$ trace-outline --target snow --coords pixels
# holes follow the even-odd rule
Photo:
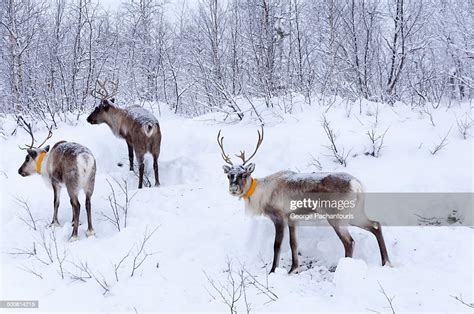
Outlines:
[[[89,148],[83,146],[83,145],[73,142],[63,142],[65,143],[61,143],[56,146],[55,150],[59,151],[57,152],[65,153],[69,152],[75,155],[78,155],[82,153],[88,154],[92,153]]]
[[[128,165],[127,149],[124,141],[115,137],[106,125],[91,126],[82,115],[76,126],[60,124],[49,142],[50,146],[60,140],[74,141],[90,148],[97,161],[96,188],[92,198],[92,206],[95,237],[85,238],[87,226],[84,199],[81,195],[81,222],[78,242],[67,241],[71,231],[71,209],[66,191],[62,191],[59,212],[60,227],[49,229],[53,208],[53,192],[44,185],[39,176],[21,177],[16,173],[26,154],[17,145],[28,141],[28,135],[22,132],[1,140],[0,180],[1,194],[0,248],[1,252],[1,300],[40,300],[40,311],[77,312],[230,311],[211,284],[224,293],[229,289],[229,273],[238,282],[238,271],[245,270],[272,292],[263,293],[247,279],[246,293],[253,312],[270,311],[391,311],[383,289],[397,312],[414,311],[468,312],[472,310],[452,297],[457,296],[473,303],[473,229],[468,227],[384,227],[383,232],[393,267],[382,267],[376,241],[372,234],[356,228],[350,229],[355,242],[354,259],[343,258],[343,247],[332,229],[304,227],[298,229],[301,274],[287,275],[292,262],[287,233],[283,241],[280,266],[274,274],[266,275],[271,266],[274,228],[270,220],[264,217],[253,218],[245,216],[243,203],[227,193],[227,177],[222,170],[223,161],[215,139],[218,130],[223,129],[226,151],[231,154],[254,149],[259,125],[252,116],[235,124],[220,124],[221,114],[211,114],[193,119],[181,118],[165,110],[162,104],[160,120],[163,138],[159,162],[161,187],[137,190],[137,178],[125,167],[117,167],[118,162]],[[256,163],[255,177],[259,178],[284,169],[305,173],[317,171],[311,163],[311,156],[318,158],[325,171],[347,172],[359,179],[368,192],[473,192],[472,137],[464,140],[456,128],[456,118],[471,112],[469,103],[433,110],[436,126],[431,125],[429,118],[405,105],[379,105],[376,130],[381,132],[388,130],[380,158],[364,155],[371,145],[365,132],[374,127],[375,103],[362,103],[362,115],[355,106],[349,117],[345,105],[335,103],[326,115],[338,136],[336,141],[351,151],[345,168],[335,163],[324,146],[328,144],[320,122],[326,109],[315,105],[309,107],[299,102],[292,114],[263,112],[266,121],[264,142],[252,162]],[[111,193],[107,180],[113,185],[120,201],[123,195],[114,179],[127,181],[132,196],[126,227],[119,232],[101,213],[112,215],[108,199]],[[45,261],[49,259],[40,245],[42,233],[48,241],[54,234],[57,239],[59,256],[66,254],[63,279],[53,250],[53,263],[46,265],[33,256],[8,254],[19,250],[31,250],[35,242],[38,257]],[[148,257],[131,278],[133,258],[146,232],[156,229],[144,248]],[[81,275],[77,265],[86,264],[97,279],[107,281],[108,293],[94,279],[72,280],[73,275]],[[28,202],[38,230],[32,230],[22,220],[28,216],[17,200],[19,196]],[[429,151],[451,128],[446,148],[433,156]],[[14,123],[8,118],[2,122],[6,134],[11,134]],[[118,282],[113,269],[129,251],[130,255],[118,269]],[[243,297],[237,303],[237,311],[246,312]],[[147,172],[151,174],[151,158],[147,158]],[[34,269],[43,279],[30,273],[26,269]],[[46,130],[38,131],[38,139],[46,134]]]
[[[304,181],[305,182],[320,182],[329,175],[333,175],[333,176],[345,181],[349,181],[355,178],[352,177],[352,176],[346,173],[342,172],[336,172],[332,173],[326,172],[301,173],[299,173],[287,172],[286,176],[285,176],[287,180],[291,181],[300,182]]]
[[[126,113],[136,121],[141,124],[144,125],[149,123],[153,124],[158,123],[158,121],[154,115],[151,112],[140,106],[130,106],[126,108],[125,109]]]

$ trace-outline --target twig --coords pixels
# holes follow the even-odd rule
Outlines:
[[[114,270],[116,281],[119,282],[118,270],[119,270],[121,265],[129,256],[131,252],[131,250],[129,250],[127,254],[116,264],[114,264]]]
[[[443,138],[442,138],[440,143],[435,146],[431,149],[430,148],[430,152],[433,156],[434,155],[440,151],[447,146],[448,142],[447,141],[447,137],[449,136],[451,129],[450,129]]]
[[[460,297],[456,296],[450,296],[461,303],[466,306],[471,307],[469,308],[474,308],[474,303],[468,303],[463,300],[462,295],[458,296]]]
[[[108,197],[110,207],[112,211],[112,217],[109,216],[102,212],[102,216],[109,222],[116,227],[119,232],[121,231],[119,208],[122,206],[118,204],[118,202],[116,196],[115,190],[110,181],[107,179],[106,181],[110,187],[111,193]]]
[[[324,115],[323,117],[323,121],[322,125],[330,143],[330,145],[324,147],[331,151],[332,155],[337,162],[345,167],[347,166],[347,159],[349,155],[350,151],[346,154],[344,148],[340,149],[339,150],[336,144],[336,135],[334,131],[331,127],[328,121]]]
[[[323,168],[319,159],[310,154],[310,161],[308,165],[311,166],[315,167],[318,171],[321,171]]]
[[[471,118],[466,114],[464,120],[460,119],[457,120],[457,123],[458,129],[461,134],[463,138],[463,139],[467,139],[467,138],[469,135],[469,131],[474,125],[474,120]]]
[[[84,282],[88,279],[94,279],[94,281],[104,290],[103,295],[105,295],[110,291],[110,287],[106,280],[101,273],[101,279],[100,279],[95,275],[88,265],[86,261],[85,263],[81,261],[77,264],[73,262],[72,264],[80,271],[79,275],[73,274],[71,274],[71,278],[75,280],[79,280]],[[83,276],[83,273],[87,275],[88,276]]]
[[[31,268],[26,266],[20,267],[18,268],[28,273],[30,273],[40,278],[41,279],[43,279],[43,275],[36,270],[33,264]]]
[[[266,283],[265,285],[258,281],[255,275],[251,274],[248,270],[244,268],[244,270],[252,280],[250,283],[252,285],[258,290],[269,298],[270,301],[275,301],[279,298],[278,297],[272,290],[270,290],[268,283],[268,275],[267,271],[265,272],[267,276]]]
[[[11,252],[8,252],[9,255],[25,255],[29,257],[34,256],[37,254],[35,242],[33,242],[33,248],[32,250],[28,250],[17,248],[13,248]]]
[[[145,251],[145,247],[148,241],[151,237],[156,231],[159,227],[158,225],[152,232],[148,233],[146,229],[143,238],[139,245],[133,260],[132,270],[130,276],[130,277],[134,277],[135,272],[144,262],[147,258],[149,256],[153,254],[154,253],[146,253]]]
[[[53,230],[51,234],[51,238],[52,237],[55,250],[55,256],[58,263],[59,271],[61,278],[64,279],[64,271],[63,264],[67,254],[65,250],[64,249],[63,254],[64,255],[60,256],[58,246],[56,235],[56,232]]]
[[[49,261],[49,263],[41,260],[38,256],[36,256],[38,260],[47,265],[48,265],[54,262],[53,257],[51,240],[51,236],[49,242],[46,241],[46,238],[44,229],[41,229],[40,233],[41,239],[40,245],[43,249],[47,256]]]
[[[430,121],[433,127],[434,125],[435,127],[435,124],[433,116],[432,111],[426,108],[426,106],[423,107],[423,112],[428,115],[429,119],[430,117]]]
[[[371,131],[367,131],[366,135],[367,134],[371,142],[372,147],[372,151],[371,152],[367,152],[366,155],[369,155],[377,158],[380,156],[380,152],[383,147],[384,141],[385,136],[388,131],[388,127],[383,134],[379,135],[376,134],[376,130],[372,129]]]
[[[393,305],[393,301],[395,297],[396,296],[390,297],[388,296],[383,287],[380,283],[381,282],[378,282],[381,292],[384,296],[388,302],[391,310],[392,314],[395,314],[395,311]]]
[[[227,267],[225,271],[227,274],[226,280],[226,284],[219,283],[219,287],[216,283],[205,271],[203,272],[207,279],[210,285],[213,289],[220,297],[224,304],[228,306],[231,314],[237,313],[237,304],[243,294],[243,285],[245,284],[245,280],[242,280],[242,277],[238,277],[241,279],[240,282],[236,282],[233,275],[232,262],[227,258]],[[247,302],[246,308],[249,309],[249,305]],[[214,299],[214,296],[208,291],[208,292]]]
[[[27,214],[27,215],[28,218],[24,219],[26,218],[19,217],[19,219],[25,223],[29,228],[35,231],[37,231],[37,229],[36,222],[39,220],[34,219],[33,215],[32,214],[27,201],[20,197],[15,197],[16,202],[24,209]]]

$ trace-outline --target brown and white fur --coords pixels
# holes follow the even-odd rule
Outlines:
[[[115,135],[126,140],[130,165],[130,171],[133,171],[133,154],[135,153],[139,167],[139,183],[138,188],[142,188],[143,184],[144,168],[144,155],[148,152],[152,154],[155,180],[155,186],[160,186],[158,166],[158,160],[160,152],[161,138],[161,133],[159,124],[156,118],[147,110],[139,106],[133,106],[123,109],[116,107],[113,99],[103,99],[101,102],[88,117],[87,121],[92,124],[99,124],[103,123],[107,124]]]
[[[42,152],[46,153],[41,164],[41,171],[40,175],[52,186],[54,193],[54,210],[52,224],[54,226],[59,226],[58,213],[61,186],[65,186],[69,195],[72,207],[73,219],[72,218],[73,229],[71,239],[73,241],[77,239],[80,213],[80,204],[78,198],[79,191],[83,190],[85,194],[85,203],[87,214],[88,223],[87,236],[93,236],[94,232],[92,224],[91,205],[91,197],[94,190],[96,167],[96,162],[94,157],[89,149],[79,144],[71,142],[61,141],[54,145],[51,149],[49,145],[44,148],[32,148],[27,150],[27,155],[24,162],[18,170],[19,175],[26,177],[37,173],[37,166],[38,160]]]
[[[269,176],[256,180],[256,187],[253,193],[248,199],[244,199],[246,212],[255,215],[265,215],[273,221],[275,228],[274,255],[271,273],[278,267],[280,251],[285,225],[288,225],[290,245],[292,254],[292,265],[289,273],[295,273],[299,272],[298,252],[296,234],[296,227],[294,223],[289,222],[290,209],[288,205],[290,200],[297,199],[306,193],[338,193],[339,197],[357,194],[356,206],[347,214],[353,214],[354,220],[328,219],[329,223],[334,229],[343,244],[346,257],[352,257],[354,242],[347,228],[349,224],[362,228],[374,234],[377,240],[381,255],[382,265],[390,264],[382,232],[380,222],[369,220],[364,213],[364,206],[362,184],[354,177],[345,173],[322,173],[300,174],[290,171],[281,171]],[[223,168],[229,180],[229,191],[231,195],[238,197],[244,196],[250,188],[252,179],[251,175],[255,168],[255,164],[251,163],[247,165],[224,165]]]

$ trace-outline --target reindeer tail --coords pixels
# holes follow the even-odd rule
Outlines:
[[[155,132],[156,126],[154,123],[147,123],[143,126],[143,130],[145,134],[147,137],[151,137],[154,132]]]

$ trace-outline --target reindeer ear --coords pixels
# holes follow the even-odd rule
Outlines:
[[[102,106],[104,110],[104,111],[108,111],[109,107],[110,109],[110,105],[109,101],[111,100],[104,100]]]
[[[27,152],[30,157],[34,159],[37,157],[37,151],[33,149],[27,149]]]
[[[253,163],[251,163],[245,166],[245,168],[246,174],[250,175],[255,169],[255,164]]]
[[[44,151],[49,152],[50,148],[50,145],[46,145],[48,146],[44,147]]]
[[[226,174],[231,170],[231,167],[227,165],[223,165],[223,167],[222,167],[224,171],[225,175]]]

